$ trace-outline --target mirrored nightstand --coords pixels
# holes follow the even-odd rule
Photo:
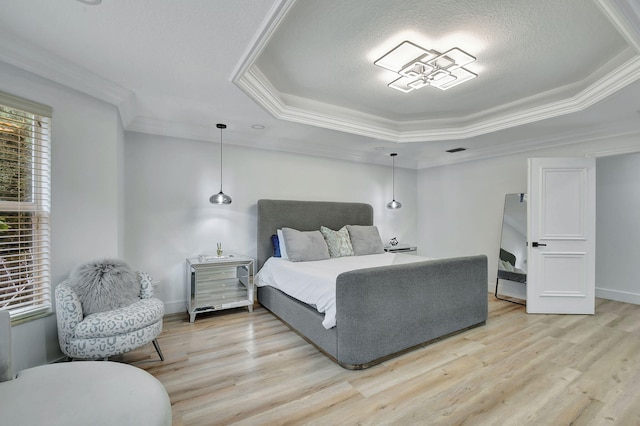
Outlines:
[[[186,259],[187,308],[190,318],[190,322],[194,322],[196,314],[200,313],[246,306],[252,313],[254,302],[254,260],[249,257],[234,255],[226,255],[221,257],[210,257],[190,258]]]

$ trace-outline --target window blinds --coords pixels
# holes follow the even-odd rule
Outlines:
[[[49,248],[50,182],[50,108],[11,96],[0,92],[0,309],[9,310],[13,321],[50,311],[51,307]]]

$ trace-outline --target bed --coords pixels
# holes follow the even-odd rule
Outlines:
[[[342,273],[336,279],[335,296],[336,302],[335,327],[327,329],[322,326],[323,315],[313,307],[301,302],[270,286],[258,287],[258,302],[330,358],[346,369],[363,369],[448,336],[485,324],[488,310],[487,259],[484,255],[424,261],[414,263],[365,268]],[[273,253],[272,237],[279,228],[287,227],[303,231],[316,230],[323,226],[336,230],[346,225],[373,226],[373,209],[369,204],[313,201],[269,200],[264,199],[257,202],[257,271]]]

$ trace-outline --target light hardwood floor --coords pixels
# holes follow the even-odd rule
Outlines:
[[[253,311],[237,310],[201,315],[191,325],[186,314],[168,316],[159,340],[166,360],[161,363],[151,345],[113,359],[135,365],[148,371],[163,383],[171,397],[174,425],[261,424],[337,424],[512,425],[640,425],[640,306],[599,299],[594,316],[526,315],[524,307],[493,299],[489,294],[489,318],[486,325],[440,341],[365,370],[349,372],[332,362],[263,308]]]

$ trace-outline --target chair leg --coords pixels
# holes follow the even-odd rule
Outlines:
[[[154,339],[153,342],[153,344],[162,362],[163,360],[164,362],[164,357],[161,350],[158,342],[157,339]]]

